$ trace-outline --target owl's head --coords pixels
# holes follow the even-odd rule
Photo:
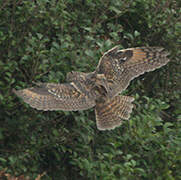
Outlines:
[[[98,94],[99,95],[97,96],[102,95],[107,97],[108,91],[108,83],[106,78],[104,74],[98,74],[98,73],[94,71],[94,72],[88,74],[86,78],[86,86],[92,87]]]

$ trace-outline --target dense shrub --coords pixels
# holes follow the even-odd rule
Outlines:
[[[181,4],[179,0],[154,0],[150,1],[144,0],[127,1],[113,0],[102,1],[98,0],[70,0],[62,1],[54,0],[14,1],[8,0],[0,2],[0,125],[0,170],[6,170],[6,172],[15,176],[25,175],[34,178],[46,171],[45,179],[59,179],[63,180],[78,179],[100,179],[109,180],[120,179],[124,180],[133,179],[167,179],[174,180],[181,179],[181,107],[180,93],[181,53]],[[12,93],[12,88],[20,89],[32,86],[32,81],[53,82],[65,82],[66,73],[72,70],[87,72],[94,70],[102,53],[116,45],[122,48],[141,46],[164,46],[170,53],[171,63],[155,72],[145,74],[133,81],[125,93],[136,97],[134,111],[129,121],[124,122],[122,126],[112,131],[97,131],[93,109],[87,111],[71,112],[58,111],[54,112],[44,112],[35,110],[30,107]]]

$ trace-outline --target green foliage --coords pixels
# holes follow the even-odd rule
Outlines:
[[[120,180],[137,179],[165,179],[174,180],[181,179],[181,99],[180,95],[181,51],[181,16],[180,1],[176,0],[151,1],[143,0],[128,1],[112,0],[105,1],[97,0],[69,0],[65,1],[47,0],[23,1],[0,1],[0,8],[0,101],[0,170],[6,169],[8,173],[18,176],[22,174],[35,178],[38,174],[47,173],[43,178],[48,180],[53,179],[89,179]],[[162,69],[143,75],[132,82],[126,93],[136,98],[134,110],[129,121],[124,122],[122,126],[112,131],[98,131],[96,127],[95,118],[93,110],[76,112],[44,112],[35,110],[30,107],[12,93],[13,88],[19,89],[32,86],[32,81],[53,82],[64,82],[66,73],[73,70],[85,72],[89,72],[94,70],[102,53],[118,44],[122,48],[141,46],[162,46],[169,50],[171,62]]]

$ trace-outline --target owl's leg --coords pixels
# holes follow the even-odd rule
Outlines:
[[[130,114],[132,111],[133,106],[132,101],[133,103],[134,99],[133,97],[125,96],[116,96],[111,99],[107,99],[106,101],[100,101],[96,102],[95,111],[96,116],[96,120],[97,128],[100,130],[110,130],[121,125],[123,119],[129,119],[130,115]]]

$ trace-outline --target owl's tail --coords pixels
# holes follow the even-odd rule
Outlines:
[[[100,130],[110,130],[121,125],[123,119],[129,119],[130,115],[130,114],[132,111],[133,106],[132,101],[133,103],[134,99],[133,97],[125,96],[115,96],[115,97],[105,102],[97,102],[96,105],[95,109],[97,128]]]

